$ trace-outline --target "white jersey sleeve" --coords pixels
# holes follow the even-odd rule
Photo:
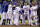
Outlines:
[[[11,5],[12,7],[11,3],[8,7],[8,9],[12,8]]]
[[[27,10],[29,10],[30,6],[28,4],[27,6]]]
[[[30,7],[28,4],[27,6],[23,6],[24,11],[25,10],[29,10],[29,6]]]
[[[33,9],[32,11],[33,8],[32,7],[30,8],[31,12],[31,16],[33,13],[32,14]]]
[[[35,8],[36,9],[39,7],[36,5]]]
[[[19,8],[21,7],[19,7],[14,8],[18,11],[22,10]]]
[[[12,11],[12,7],[11,6],[13,5],[9,4],[8,9],[8,11]]]
[[[23,11],[25,7],[23,5]]]
[[[21,11],[20,7],[16,7],[14,12],[17,13],[19,13],[20,9]]]

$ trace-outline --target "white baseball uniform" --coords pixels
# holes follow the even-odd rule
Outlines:
[[[11,6],[13,5],[9,4],[7,13],[8,17],[8,19],[11,19],[10,24],[12,24],[12,7]]]
[[[33,18],[36,25],[37,25],[37,6],[33,6],[32,8],[31,6],[31,17],[33,14],[34,17]]]
[[[15,9],[13,15],[14,13],[14,24],[18,25],[19,23],[19,15],[20,7],[17,6]]]
[[[24,6],[26,5],[23,6],[24,12],[24,19],[27,15],[28,21],[29,24],[29,10],[30,6],[28,5]]]

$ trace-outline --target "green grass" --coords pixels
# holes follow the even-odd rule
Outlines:
[[[29,20],[25,20],[25,24],[29,24],[28,23],[27,21]],[[19,19],[19,24],[21,24],[21,21]],[[14,24],[14,20],[12,23]],[[34,23],[33,21],[32,23]]]
[[[26,24],[29,22],[26,22],[28,20],[25,20],[25,23]],[[19,19],[19,24],[21,24],[21,21]],[[15,21],[11,22],[14,23],[14,22]]]
[[[29,24],[28,23],[27,21],[29,20],[25,20],[25,24]],[[21,24],[21,21],[19,19],[19,24]],[[14,20],[12,23],[14,24]],[[33,21],[32,23],[34,23]]]

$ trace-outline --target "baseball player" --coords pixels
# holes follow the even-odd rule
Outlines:
[[[28,25],[29,23],[29,10],[30,6],[26,4],[28,3],[25,2],[23,7],[24,11],[24,20],[25,20],[26,15],[28,19]],[[22,22],[26,23],[25,22],[25,21]]]
[[[23,23],[24,19],[24,10],[22,10],[20,11],[21,15],[20,13],[21,24],[24,25],[24,21]]]
[[[8,12],[7,10],[8,18],[6,18],[10,21],[9,22],[8,24],[12,25],[12,19],[13,21],[12,16],[12,11],[13,3],[11,2],[12,3],[8,5]]]
[[[36,2],[35,4],[35,8],[38,9],[38,6]],[[37,9],[36,11],[36,19],[37,17]]]
[[[35,24],[38,25],[37,21],[38,21],[37,15],[37,11],[38,7],[36,3],[35,5],[35,17],[34,21],[35,19]]]
[[[3,16],[4,8],[4,4],[8,2],[4,1],[3,0],[3,4],[1,4],[1,24],[3,24],[3,20],[4,18],[3,19],[4,15]]]
[[[18,4],[19,5],[15,8],[14,13],[14,23],[17,27],[19,23],[19,17],[20,5]]]
[[[30,13],[30,17],[29,21],[30,19],[29,23],[30,21],[29,25],[33,26],[32,21],[33,16],[32,18],[31,16],[31,12]],[[31,7],[30,10],[31,11]]]
[[[23,24],[24,18],[23,20],[24,14],[23,5],[21,3],[21,6],[20,17],[22,25],[25,25]]]
[[[32,5],[31,10],[31,16],[34,20],[34,21],[37,26],[37,16],[36,18],[37,14],[37,5],[36,7],[33,3]]]
[[[1,5],[1,21],[0,26],[2,24],[3,20],[3,11],[4,7],[2,3]]]
[[[7,14],[7,10],[8,6],[7,4],[4,4],[3,16],[3,22],[5,23],[7,16],[6,18]]]
[[[6,21],[6,15],[8,6],[6,1],[3,1],[3,16],[2,21],[2,25],[5,25]]]
[[[21,8],[20,9],[22,10],[19,11],[20,15],[19,13],[20,17],[19,15],[21,22],[22,24],[22,18],[23,14],[22,16],[23,12],[22,14],[23,8],[23,4],[22,6],[21,2],[19,2]]]

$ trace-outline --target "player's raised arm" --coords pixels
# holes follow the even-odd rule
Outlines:
[[[10,6],[13,7],[17,7],[14,5]]]

